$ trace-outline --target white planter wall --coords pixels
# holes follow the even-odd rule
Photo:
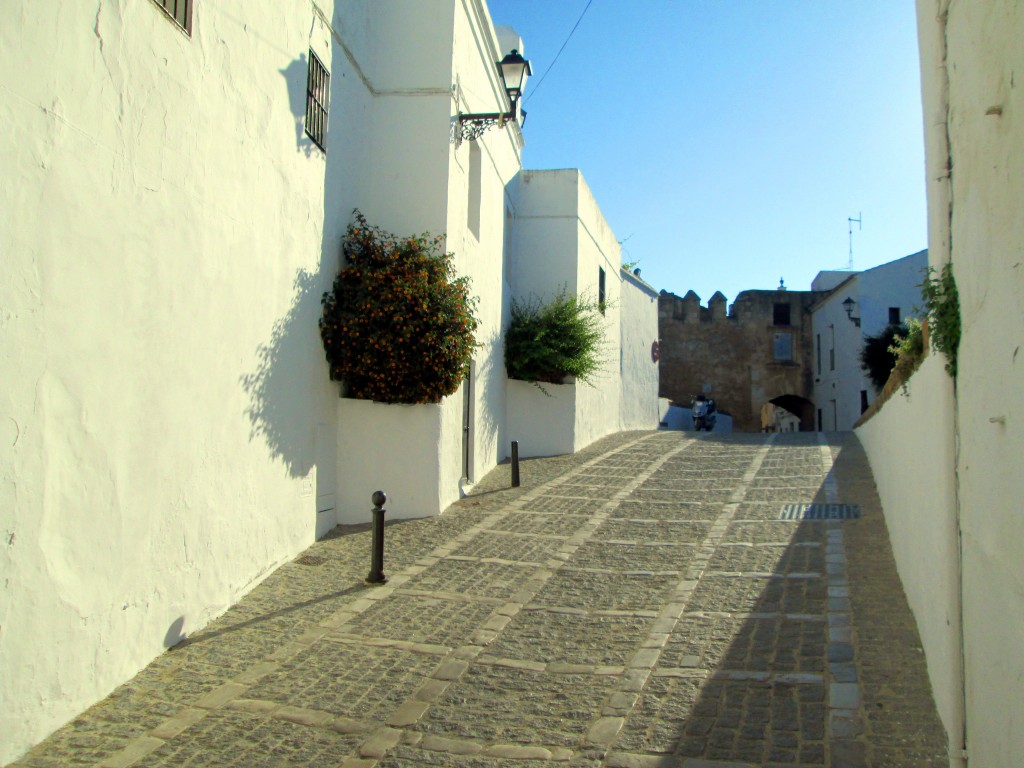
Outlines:
[[[338,397],[338,447],[339,469],[338,522],[351,523],[370,522],[371,498],[374,491],[383,490],[388,496],[387,519],[404,519],[436,515],[441,501],[441,465],[438,447],[441,439],[442,405],[398,405]]]
[[[555,385],[543,384],[544,392],[532,383],[509,379],[507,388],[509,413],[508,426],[509,439],[519,441],[519,454],[521,458],[559,455],[574,452],[576,445],[576,397],[580,385],[574,384]]]

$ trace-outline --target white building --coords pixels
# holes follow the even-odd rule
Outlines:
[[[648,395],[658,389],[658,367],[651,354],[651,346],[657,339],[657,292],[638,277],[622,270],[620,247],[583,178],[577,170],[526,171],[519,177],[517,193],[519,204],[515,230],[516,254],[511,266],[511,294],[515,300],[548,302],[561,290],[603,301],[605,308],[605,363],[593,386],[575,382],[541,387],[515,379],[508,382],[507,428],[510,439],[518,440],[522,456],[553,455],[577,451],[604,435],[623,429],[649,428],[659,422],[658,403]]]
[[[523,135],[515,122],[472,142],[450,140],[459,113],[505,111],[509,105],[494,63],[520,43],[512,30],[494,28],[484,0],[255,0],[242,6],[195,0],[175,15],[173,2],[105,0],[87,4],[40,0],[23,5],[0,29],[0,150],[5,174],[0,241],[6,275],[0,288],[0,500],[4,540],[0,618],[0,763],[12,759],[211,619],[338,522],[367,520],[372,490],[387,489],[389,517],[437,514],[459,495],[461,477],[482,475],[507,455],[509,439],[533,440],[508,424],[509,385],[502,362],[518,227],[532,204],[520,179]],[[338,271],[340,239],[356,207],[373,223],[397,233],[442,232],[479,301],[479,351],[468,388],[435,406],[387,406],[341,399],[328,374],[317,330],[321,298]],[[562,266],[577,259],[589,281],[602,258],[609,287],[620,299],[608,386],[579,391],[580,409],[600,420],[575,423],[573,449],[622,426],[657,426],[657,366],[638,363],[657,335],[656,306],[644,287],[619,271],[616,248],[591,197],[579,195],[577,221],[595,225],[595,242],[560,240]],[[463,461],[463,423],[469,423],[469,461]],[[544,264],[530,284],[544,285]]]
[[[816,409],[816,426],[819,431],[850,430],[878,395],[873,384],[861,367],[860,354],[867,337],[877,335],[889,325],[919,314],[917,309],[922,303],[920,285],[924,280],[927,266],[927,250],[864,271],[854,272],[827,271],[819,273],[812,283],[812,291],[833,291],[812,307],[812,325],[814,337],[813,372],[813,399]]]

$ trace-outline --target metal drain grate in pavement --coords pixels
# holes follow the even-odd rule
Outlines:
[[[783,505],[778,520],[843,520],[860,518],[860,506],[855,504],[832,504],[812,503],[806,504],[793,503]]]
[[[327,558],[321,556],[311,555],[303,555],[295,559],[295,564],[310,566],[318,566],[323,564],[326,562]]]

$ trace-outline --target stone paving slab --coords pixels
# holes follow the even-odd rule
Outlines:
[[[29,752],[16,766],[282,766],[524,768],[559,765],[618,768],[717,768],[753,766],[945,766],[945,737],[933,705],[920,643],[896,573],[879,504],[863,452],[852,435],[637,432],[610,436],[576,455],[522,462],[523,487],[510,489],[508,465],[500,466],[440,517],[387,525],[384,586],[368,587],[369,526],[342,526],[271,576],[236,606]],[[859,504],[862,518],[839,521],[779,520],[784,504]]]

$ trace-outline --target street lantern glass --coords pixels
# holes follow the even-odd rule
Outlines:
[[[505,56],[499,64],[500,69],[507,93],[511,102],[515,103],[521,95],[525,86],[526,79],[532,74],[530,63],[514,48],[509,54]]]

